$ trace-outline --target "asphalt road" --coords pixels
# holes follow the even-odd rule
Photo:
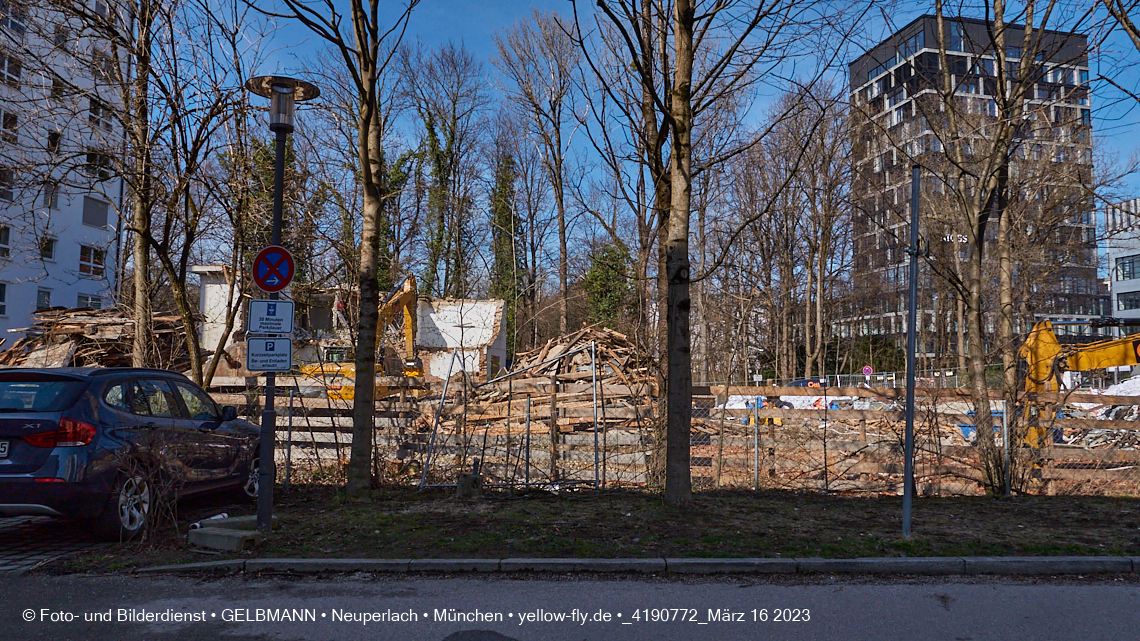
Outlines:
[[[523,578],[354,576],[326,578],[210,578],[30,575],[6,577],[0,607],[0,638],[15,640],[96,640],[103,639],[238,640],[413,639],[457,641],[562,641],[590,639],[703,640],[748,639],[927,640],[978,641],[988,639],[1137,639],[1140,628],[1140,577],[1129,575],[1067,580],[979,578],[975,577],[874,579],[853,577],[663,579],[569,576]],[[174,615],[197,617],[202,621],[162,621]],[[412,621],[383,621],[384,617],[417,619]]]

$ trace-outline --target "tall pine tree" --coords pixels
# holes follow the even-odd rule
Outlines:
[[[516,172],[514,159],[510,153],[502,153],[497,160],[494,171],[494,183],[490,200],[490,213],[492,236],[492,261],[490,279],[490,297],[504,299],[504,317],[507,340],[508,359],[512,359],[517,347],[516,328],[520,301],[523,266],[520,261],[522,257],[521,246],[522,228],[515,209],[515,190]]]

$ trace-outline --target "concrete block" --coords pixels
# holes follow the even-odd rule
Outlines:
[[[408,570],[415,572],[495,572],[499,571],[500,560],[496,559],[412,559]]]
[[[255,531],[237,530],[209,527],[189,530],[188,541],[190,545],[211,549],[225,551],[243,551],[247,549],[251,549],[263,541],[261,533]]]
[[[571,558],[513,558],[502,560],[500,565],[501,571],[524,572],[641,572],[648,573],[665,572],[667,568],[664,558],[627,558],[605,559]]]
[[[246,516],[238,516],[219,519],[210,519],[198,522],[204,527],[238,530],[256,530],[257,524],[257,515],[248,515]],[[271,518],[273,526],[277,526],[278,520],[276,516]]]
[[[408,572],[410,560],[406,559],[251,559],[246,562],[246,572],[289,572],[305,574],[327,572]]]
[[[704,574],[723,573],[794,573],[797,569],[796,559],[770,558],[667,558],[665,561],[669,572],[674,573]]]
[[[1018,575],[1051,574],[1088,574],[1104,572],[1133,572],[1132,558],[1126,557],[1093,557],[965,557],[965,573],[970,574],[995,574]]]
[[[901,557],[883,557],[877,558],[834,559],[816,558],[796,559],[798,573],[837,573],[938,575],[961,574],[965,573],[965,563],[962,558],[952,557],[907,558]]]
[[[240,560],[230,560],[158,566],[139,569],[135,572],[142,573],[222,573],[243,572],[246,561]]]

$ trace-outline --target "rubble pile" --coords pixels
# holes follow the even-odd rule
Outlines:
[[[117,308],[100,309],[86,308],[53,308],[34,314],[31,327],[15,330],[25,333],[25,337],[18,339],[6,351],[0,352],[0,367],[101,367],[130,366],[132,362],[132,345],[135,323],[127,311]],[[157,366],[182,371],[189,369],[189,360],[185,345],[185,333],[180,315],[170,313],[155,313],[151,319],[153,335],[152,356]]]
[[[550,420],[553,412],[559,432],[566,433],[594,429],[594,371],[590,346],[595,343],[597,352],[598,408],[597,418],[600,429],[639,429],[649,414],[656,387],[652,379],[649,360],[625,334],[599,326],[590,326],[570,334],[552,339],[541,348],[517,354],[513,370],[515,375],[475,388],[465,403],[459,407],[467,422],[477,421],[494,432],[526,419],[526,404],[529,397],[531,420]],[[445,430],[453,426],[458,418],[453,411],[450,420],[442,426]]]

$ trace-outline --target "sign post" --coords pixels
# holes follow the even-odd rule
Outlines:
[[[274,199],[272,212],[271,245],[260,252],[253,263],[253,277],[258,287],[270,294],[270,301],[278,300],[278,293],[286,288],[294,277],[296,268],[291,254],[280,245],[283,225],[283,202],[286,142],[288,134],[294,130],[295,103],[319,97],[319,89],[308,82],[282,76],[260,76],[248,80],[245,84],[246,89],[271,101],[269,112],[270,120],[269,128],[275,135]],[[263,532],[271,530],[272,519],[276,414],[274,407],[275,375],[271,370],[266,377],[266,402],[261,419],[261,441],[258,495],[257,528]],[[292,315],[290,311],[290,329],[292,324]],[[279,347],[274,343],[274,351]]]

